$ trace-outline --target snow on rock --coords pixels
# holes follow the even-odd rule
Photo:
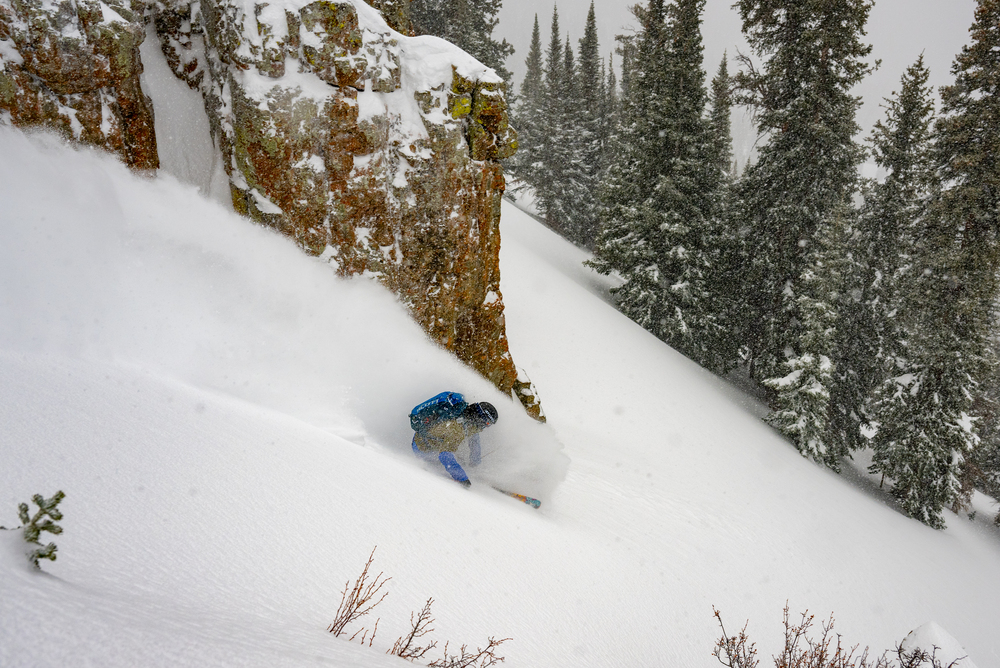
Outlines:
[[[122,0],[81,0],[77,2],[49,0],[0,0],[0,122],[22,127],[42,126],[59,132],[67,138],[104,148],[117,154],[127,164],[139,170],[156,169],[158,162],[152,108],[140,85],[141,63],[138,49],[145,36],[141,2],[134,5]]]
[[[954,661],[956,668],[976,668],[976,664],[970,659],[968,653],[958,640],[957,640],[936,622],[931,621],[913,630],[903,639],[901,646],[905,651],[910,652],[919,649],[939,660],[941,666],[950,666]]]
[[[504,180],[500,162],[516,150],[516,134],[509,123],[502,79],[453,44],[434,37],[411,37],[390,27],[380,10],[360,0],[282,0],[264,3],[248,0],[157,0],[153,6],[154,22],[166,59],[174,73],[202,92],[214,139],[221,149],[236,210],[293,238],[300,247],[332,264],[343,275],[373,275],[396,294],[432,338],[489,379],[503,393],[522,397],[530,414],[541,416],[533,389],[519,385],[506,340],[502,298],[487,302],[485,295],[499,292],[499,219]],[[383,0],[375,3],[397,28],[405,28],[405,2]]]
[[[229,179],[224,170],[222,152],[214,145],[202,95],[175,76],[161,49],[154,27],[148,24],[145,39],[140,48],[143,65],[141,80],[143,88],[149,96],[156,111],[154,119],[161,170],[183,182],[197,187],[202,194],[228,207],[232,207]]]

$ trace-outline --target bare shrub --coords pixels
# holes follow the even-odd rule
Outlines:
[[[939,648],[935,645],[930,653],[917,647],[910,652],[905,651],[901,644],[897,644],[895,650],[897,657],[899,668],[920,668],[925,665],[931,668],[956,668],[960,665],[959,662],[968,657],[960,657],[945,665],[935,656]]]
[[[351,587],[350,580],[345,585],[341,601],[334,620],[326,630],[336,636],[340,636],[348,624],[366,615],[384,600],[388,592],[382,593],[380,597],[376,599],[383,586],[392,578],[384,578],[381,571],[373,580],[369,580],[369,571],[373,561],[376,546],[369,557],[362,572]],[[361,643],[365,642],[368,630],[362,629],[351,636],[350,640],[354,639],[359,633],[363,632]],[[373,641],[378,623],[378,619],[368,641],[369,647]]]
[[[434,598],[429,598],[420,612],[416,617],[411,612],[411,629],[408,634],[397,639],[392,648],[388,653],[412,661],[422,659],[429,651],[437,646],[437,642],[433,641],[426,645],[419,645],[420,638],[435,630],[430,625],[434,623],[431,613],[431,606]]]
[[[713,607],[713,612],[720,625],[722,635],[716,644],[713,654],[723,665],[729,668],[756,668],[759,662],[756,658],[756,651],[755,644],[749,641],[746,631],[748,620],[736,636],[729,636],[726,631],[719,611]]]
[[[357,636],[361,634],[360,642],[363,646],[367,641],[368,646],[371,648],[375,637],[380,619],[376,619],[376,623],[371,631],[371,637],[367,636],[369,632],[366,628],[362,628],[355,632],[349,639],[349,641],[354,641]]]
[[[428,668],[488,668],[506,660],[505,658],[496,656],[495,650],[503,643],[512,639],[506,638],[497,640],[490,636],[486,649],[477,648],[475,653],[469,652],[466,645],[462,645],[458,655],[448,655],[448,644],[445,645],[443,658],[428,664]]]
[[[797,622],[791,621],[787,603],[783,611],[784,647],[780,655],[772,657],[777,668],[958,668],[961,658],[944,665],[936,656],[937,646],[929,653],[918,648],[908,652],[902,648],[902,644],[897,644],[894,658],[888,651],[876,658],[870,658],[868,646],[858,652],[859,645],[848,647],[842,644],[842,637],[834,632],[834,618],[832,614],[820,627],[817,638],[812,631],[815,617],[806,611]],[[712,653],[726,668],[755,668],[758,664],[755,645],[746,634],[747,624],[735,636],[730,636],[724,626],[720,612],[712,607],[722,633]]]
[[[384,578],[382,571],[372,579],[369,575],[377,545],[369,557],[361,573],[352,586],[348,580],[342,593],[342,598],[334,620],[326,630],[339,637],[347,625],[368,614],[384,600],[388,593],[381,590],[391,578]],[[423,659],[437,644],[436,640],[422,645],[422,638],[433,631],[434,618],[431,613],[433,598],[429,598],[418,614],[411,613],[409,633],[398,638],[391,649],[386,653],[412,661]],[[429,668],[488,668],[505,661],[504,657],[496,655],[496,649],[511,638],[496,639],[490,636],[486,649],[477,648],[475,652],[468,651],[468,645],[462,645],[457,655],[448,654],[449,643],[445,644],[442,658],[428,664]],[[348,640],[353,641],[360,635],[360,643],[372,647],[380,619],[377,619],[371,631],[365,628],[358,629]]]
[[[810,638],[809,632],[813,625],[815,616],[807,612],[802,613],[798,623],[792,623],[787,603],[783,611],[783,623],[785,631],[785,644],[781,656],[774,657],[776,668],[888,668],[883,656],[873,664],[868,660],[868,647],[858,653],[858,645],[848,648],[842,645],[841,635],[833,633],[834,619],[832,613],[827,621],[822,623],[819,639]]]

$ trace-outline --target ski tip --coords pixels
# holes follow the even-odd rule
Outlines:
[[[494,487],[495,490],[513,498],[517,499],[530,506],[536,509],[540,508],[541,502],[540,500],[517,493],[511,492],[498,488]]]

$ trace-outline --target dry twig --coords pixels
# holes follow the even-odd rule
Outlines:
[[[931,668],[957,668],[960,664],[967,656],[960,657],[947,664],[942,664],[940,659],[936,656],[939,647],[933,646],[932,651],[929,653],[919,648],[916,648],[909,652],[903,649],[901,642],[896,647],[896,652],[899,662],[899,668],[920,668],[926,664]]]
[[[363,646],[366,642],[366,638],[368,641],[367,645],[371,648],[375,637],[380,619],[376,619],[376,622],[373,629],[372,629],[370,638],[368,638],[368,630],[363,627],[354,633],[349,639],[349,641],[353,641],[358,635],[360,632],[361,636],[360,642]]]
[[[750,642],[746,632],[748,621],[736,636],[729,636],[726,631],[719,611],[713,607],[713,611],[720,625],[722,635],[716,644],[713,654],[726,668],[756,668],[757,664],[755,643]]]
[[[499,640],[489,637],[487,648],[477,648],[475,653],[468,652],[466,645],[462,645],[458,655],[448,655],[448,644],[445,645],[443,658],[428,664],[428,668],[488,668],[505,661],[505,657],[499,657],[495,655],[495,649],[512,638],[506,638]]]
[[[791,621],[787,602],[783,612],[784,637],[784,647],[780,655],[772,657],[776,668],[924,668],[959,668],[960,658],[946,665],[936,657],[937,647],[930,653],[918,648],[908,652],[897,644],[895,658],[891,658],[888,651],[876,659],[870,659],[868,647],[858,653],[859,644],[848,648],[843,645],[841,636],[835,633],[833,615],[823,623],[818,638],[814,638],[809,634],[814,624],[814,616],[805,611],[797,623]],[[746,624],[736,636],[729,636],[724,627],[720,612],[712,607],[723,634],[716,644],[713,654],[726,668],[755,668],[758,664],[755,647],[746,634]]]
[[[408,635],[398,638],[391,650],[387,653],[412,661],[422,659],[429,651],[437,646],[437,642],[433,641],[424,646],[417,644],[418,639],[433,631],[431,624],[435,623],[431,615],[431,606],[434,598],[429,598],[420,612],[416,617],[411,612],[411,629]]]
[[[392,578],[384,578],[381,572],[369,583],[369,570],[372,564],[376,546],[373,550],[361,574],[357,579],[352,587],[348,581],[342,594],[342,599],[333,622],[328,626],[328,631],[336,636],[340,636],[348,624],[367,614],[385,599],[388,592],[383,593],[377,600],[372,601],[379,593],[383,587]],[[377,619],[369,644],[373,641],[378,623]],[[367,630],[361,638],[364,644]],[[357,631],[351,638],[357,636]]]
[[[833,615],[822,624],[822,631],[818,640],[811,638],[808,633],[816,616],[803,612],[799,623],[793,624],[790,619],[787,602],[783,612],[783,622],[785,630],[785,645],[782,654],[774,659],[776,668],[885,668],[887,664],[884,657],[877,660],[875,664],[869,663],[867,647],[857,656],[858,644],[848,649],[841,644],[841,635],[833,633],[834,621]],[[800,647],[804,640],[805,647]]]

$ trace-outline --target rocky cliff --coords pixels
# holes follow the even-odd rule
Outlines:
[[[142,3],[132,4],[123,0],[0,0],[0,120],[19,126],[44,126],[57,130],[69,139],[106,148],[118,154],[125,163],[139,170],[156,169],[158,163],[151,105],[141,89],[139,79],[142,69],[138,48],[145,36]]]
[[[236,210],[293,238],[306,251],[332,264],[343,275],[364,274],[378,279],[395,292],[430,336],[523,404],[529,413],[543,420],[534,388],[516,369],[508,351],[499,283],[499,218],[504,179],[499,161],[516,151],[516,136],[508,121],[503,83],[494,73],[456,47],[435,37],[410,37],[406,0],[275,1],[227,0],[155,0],[145,9],[173,72],[202,93],[215,140],[222,153]],[[137,169],[157,166],[149,106],[138,85],[141,9],[95,1],[93,11],[85,0],[0,0],[0,112],[16,125],[43,124],[59,128],[68,136],[112,149]]]

